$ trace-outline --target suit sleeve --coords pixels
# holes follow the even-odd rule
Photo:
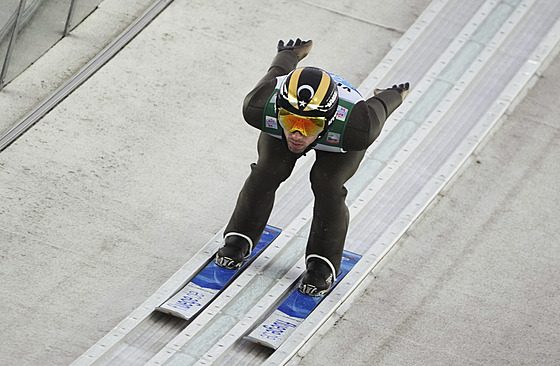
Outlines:
[[[389,116],[402,102],[402,98],[399,92],[395,90],[386,90],[366,100],[358,102],[354,107],[349,118],[344,134],[343,145],[343,149],[347,151],[359,151],[367,149],[377,138],[380,134],[386,120]]]
[[[243,116],[247,123],[256,128],[260,129],[261,127],[264,110],[268,99],[275,89],[276,83],[276,77],[288,74],[297,67],[298,60],[296,54],[290,50],[286,50],[278,53],[273,60],[265,76],[260,80],[252,91],[245,97],[243,105]]]

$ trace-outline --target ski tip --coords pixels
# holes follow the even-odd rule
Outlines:
[[[261,346],[275,350],[278,348],[278,345],[272,344],[257,338],[255,338],[249,335],[250,336],[244,336],[243,339],[259,345]]]

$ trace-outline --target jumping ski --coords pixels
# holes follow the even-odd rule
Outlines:
[[[250,257],[246,259],[240,268],[236,270],[226,269],[216,265],[212,257],[210,261],[199,273],[178,292],[173,296],[162,304],[156,310],[176,316],[188,320],[194,317],[202,310],[246,268],[259,254],[279,236],[281,229],[267,225],[259,241],[251,253]]]
[[[288,295],[273,312],[248,335],[243,338],[273,349],[277,349],[313,311],[319,304],[332,290],[338,283],[353,267],[360,260],[361,256],[350,252],[344,251],[339,274],[331,289],[326,294],[321,297],[314,297],[302,294],[298,290],[299,280],[295,282],[293,287]]]

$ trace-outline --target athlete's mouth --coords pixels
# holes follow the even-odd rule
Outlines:
[[[297,149],[303,147],[304,144],[302,143],[295,142],[291,140],[288,140],[288,141],[292,147],[296,148]]]

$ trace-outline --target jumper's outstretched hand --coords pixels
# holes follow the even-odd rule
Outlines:
[[[396,85],[396,84],[391,87],[392,88],[384,89],[375,89],[374,91],[374,95],[377,95],[382,92],[388,90],[394,90],[400,93],[402,100],[404,100],[408,94],[410,86],[409,82],[408,82],[400,84]]]
[[[302,41],[299,37],[295,41],[291,39],[285,44],[283,40],[279,40],[277,48],[278,52],[284,51],[286,50],[290,50],[294,51],[299,61],[301,61],[310,52],[313,43],[312,40]]]

